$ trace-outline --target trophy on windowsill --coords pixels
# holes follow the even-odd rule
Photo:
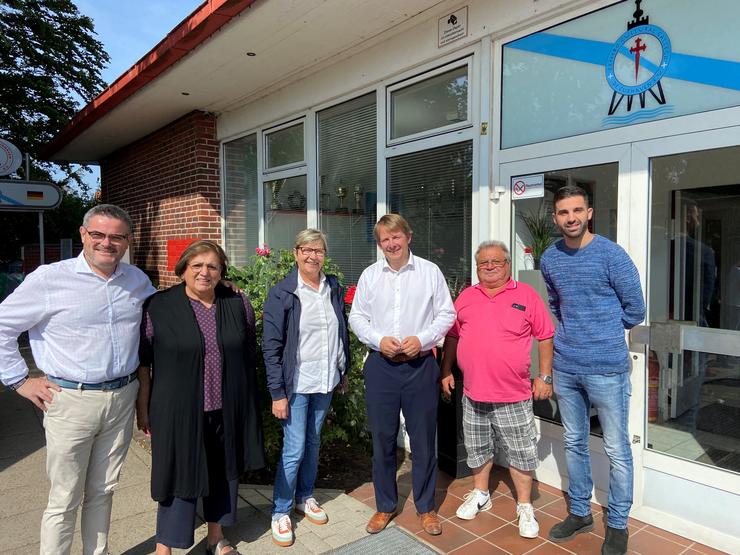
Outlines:
[[[357,184],[354,188],[355,211],[360,211],[361,209],[361,205],[362,193],[363,189],[361,185]]]
[[[340,210],[344,210],[344,199],[346,198],[347,194],[347,188],[342,186],[339,186],[336,191],[336,195],[339,200],[339,204],[338,209]]]
[[[281,180],[274,180],[270,182],[270,188],[272,195],[272,199],[270,205],[270,210],[278,210],[282,209],[281,204],[278,199],[278,195],[281,189],[285,182],[285,178]]]

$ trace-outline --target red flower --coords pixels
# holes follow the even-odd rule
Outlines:
[[[531,254],[533,251],[531,247],[524,247],[524,253],[527,254]]]
[[[255,248],[255,253],[260,256],[268,256],[272,253],[268,246],[264,243],[263,244],[263,248],[259,247]]]
[[[355,285],[351,285],[347,290],[344,300],[346,304],[352,304],[356,292],[357,286]]]

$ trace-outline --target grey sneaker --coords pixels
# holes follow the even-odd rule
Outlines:
[[[580,533],[590,532],[593,528],[593,519],[591,515],[583,516],[577,516],[570,513],[565,520],[553,526],[548,535],[548,539],[555,543],[561,543],[570,540]]]
[[[628,539],[628,529],[618,529],[607,526],[605,538],[601,551],[601,555],[623,555],[627,553]]]

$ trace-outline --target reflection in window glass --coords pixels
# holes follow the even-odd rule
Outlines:
[[[651,206],[650,272],[648,296],[650,323],[683,324],[695,328],[702,336],[703,349],[670,352],[668,347],[657,342],[650,346],[647,391],[648,447],[668,454],[734,471],[740,471],[740,303],[740,146],[654,158],[651,162],[652,201]]]
[[[253,134],[224,144],[223,158],[224,186],[224,194],[225,242],[226,252],[231,264],[238,266],[244,265],[258,242],[259,223],[257,165],[257,136]]]
[[[266,135],[266,153],[267,168],[273,168],[301,162],[304,160],[304,144],[303,123],[276,131],[270,133]]]
[[[396,157],[388,159],[389,211],[402,215],[409,223],[413,232],[412,252],[437,264],[447,279],[454,294],[470,283],[472,211],[472,141],[460,143]]]
[[[467,121],[468,117],[468,66],[463,66],[397,90],[391,92],[391,139],[402,137]]]
[[[544,197],[516,200],[512,204],[512,220],[514,224],[514,237],[511,250],[513,265],[512,274],[516,279],[532,286],[549,307],[547,291],[539,269],[539,261],[542,254],[550,244],[560,239],[562,235],[552,222],[553,200],[556,191],[566,185],[577,185],[587,191],[589,204],[593,209],[593,216],[589,227],[590,231],[616,242],[617,226],[617,201],[618,163],[607,164],[544,172]],[[534,411],[537,416],[557,423],[561,422],[556,396],[554,394],[551,400],[534,401]],[[532,377],[539,374],[539,360],[537,343],[533,341],[530,371]],[[591,434],[602,435],[598,418],[592,410],[591,421]]]
[[[377,145],[376,130],[377,126],[375,92],[362,97],[325,110],[318,114],[319,207],[320,226],[327,236],[331,258],[343,272],[347,284],[356,284],[363,269],[376,260],[376,249],[372,231],[376,218],[376,159]]]
[[[264,182],[264,204],[265,210],[264,231],[265,241],[271,249],[285,249],[292,250],[296,234],[307,226],[306,204],[306,175]]]

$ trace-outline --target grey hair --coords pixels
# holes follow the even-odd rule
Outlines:
[[[489,248],[497,248],[501,249],[504,253],[506,261],[511,262],[511,256],[508,247],[504,242],[496,240],[487,240],[480,243],[475,253],[474,258],[477,262],[478,256],[482,250]]]
[[[132,221],[128,213],[118,206],[110,204],[100,204],[93,207],[86,212],[84,216],[82,225],[87,228],[91,219],[96,216],[101,216],[122,221],[126,224],[130,234],[134,230]]]
[[[324,250],[328,250],[326,236],[322,231],[310,228],[301,231],[295,236],[294,247],[296,249],[304,245],[318,241],[322,243]]]

